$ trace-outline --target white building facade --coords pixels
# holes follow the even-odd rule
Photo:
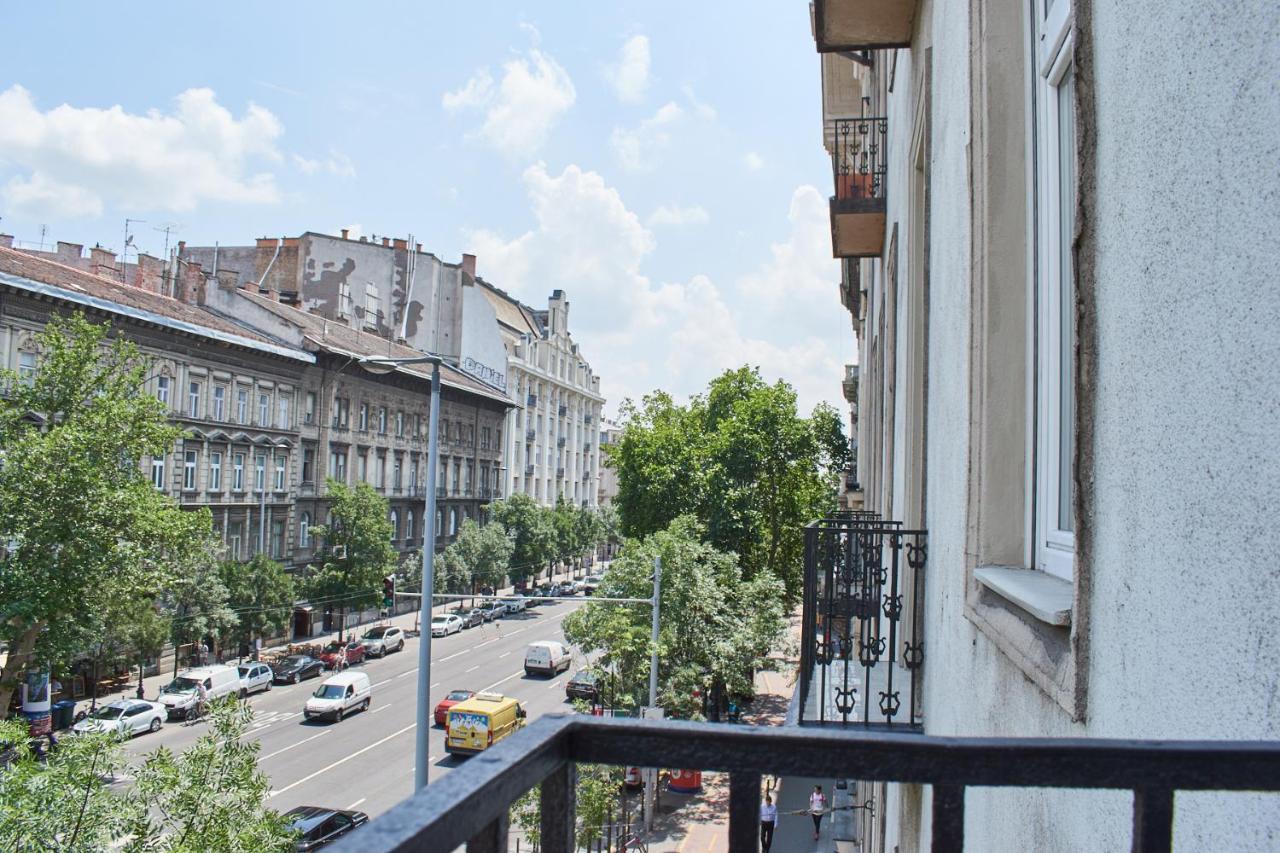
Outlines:
[[[822,61],[824,143],[833,157],[833,254],[848,260],[841,288],[858,336],[857,475],[868,510],[928,533],[928,575],[924,600],[923,731],[930,735],[1270,740],[1280,737],[1280,631],[1275,630],[1280,534],[1270,519],[1279,501],[1280,293],[1274,274],[1280,249],[1280,178],[1275,157],[1280,131],[1280,22],[1274,4],[1255,0],[1216,10],[1179,3],[1132,4],[1113,0],[934,0],[877,4],[890,12],[873,22],[854,0],[817,0],[813,21]],[[965,850],[1128,850],[1133,826],[1131,793],[972,786],[965,791]],[[1275,797],[1225,793],[1176,795],[1175,850],[1274,850],[1280,838]],[[930,786],[868,784],[876,808],[857,849],[906,853],[930,848]],[[1187,46],[1218,44],[1210,62]]]

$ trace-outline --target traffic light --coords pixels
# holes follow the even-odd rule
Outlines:
[[[384,593],[383,602],[383,606],[387,608],[394,608],[395,598],[395,576],[385,576],[383,583]]]

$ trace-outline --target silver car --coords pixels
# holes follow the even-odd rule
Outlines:
[[[112,732],[129,738],[141,732],[156,732],[162,727],[167,711],[163,705],[142,700],[130,699],[122,699],[97,708],[95,712],[74,725],[72,730],[77,733],[98,732]]]
[[[520,613],[526,610],[527,602],[525,598],[521,597],[512,597],[503,599],[501,603],[505,605],[508,614],[513,614]]]
[[[247,662],[240,664],[237,668],[240,681],[240,689],[239,694],[242,699],[249,694],[260,691],[271,691],[273,676],[272,670],[267,664],[259,662]]]
[[[361,641],[368,655],[382,657],[391,652],[397,652],[403,650],[405,643],[405,633],[401,628],[393,626],[380,626],[372,629],[364,634]]]

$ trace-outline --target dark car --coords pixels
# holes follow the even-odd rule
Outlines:
[[[590,671],[580,671],[567,682],[565,687],[567,699],[583,699],[595,703],[599,702],[600,692],[600,678],[598,674]]]
[[[507,605],[500,601],[492,601],[482,605],[479,609],[486,614],[485,617],[486,621],[493,621],[504,617],[509,613]]]
[[[328,644],[320,654],[319,660],[328,668],[334,668],[338,662],[343,646],[335,641]],[[365,655],[365,647],[357,640],[351,640],[345,645],[347,666],[363,662]]]
[[[296,683],[306,679],[320,676],[323,672],[324,666],[323,662],[307,655],[291,655],[272,664],[273,679],[274,683]]]
[[[478,608],[466,608],[458,607],[448,611],[450,615],[456,615],[462,620],[464,629],[475,627],[488,620],[485,618],[484,611]]]
[[[310,851],[331,843],[369,821],[368,815],[362,812],[309,806],[301,806],[290,810],[284,814],[293,829],[301,834],[296,843],[296,851]]]
[[[527,587],[521,590],[517,593],[526,599],[526,607],[533,607],[538,606],[544,602],[542,596],[546,594],[539,587]]]

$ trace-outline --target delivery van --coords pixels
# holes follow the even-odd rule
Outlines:
[[[483,751],[525,725],[525,710],[515,699],[497,694],[481,692],[451,707],[447,715],[445,746],[446,752],[456,755],[473,755]]]
[[[556,641],[539,641],[529,645],[526,652],[524,663],[524,669],[527,676],[536,673],[555,675],[570,668],[572,661],[571,654],[564,644]]]
[[[183,717],[188,709],[196,704],[198,693],[198,684],[203,683],[209,701],[228,695],[239,695],[241,685],[239,673],[235,667],[224,665],[213,665],[194,668],[183,671],[167,685],[162,688],[159,697],[167,712],[169,719],[177,719]]]
[[[331,676],[322,683],[305,703],[303,715],[305,719],[318,718],[328,718],[336,722],[341,722],[345,714],[354,710],[368,710],[371,700],[371,684],[367,673],[348,671]]]

